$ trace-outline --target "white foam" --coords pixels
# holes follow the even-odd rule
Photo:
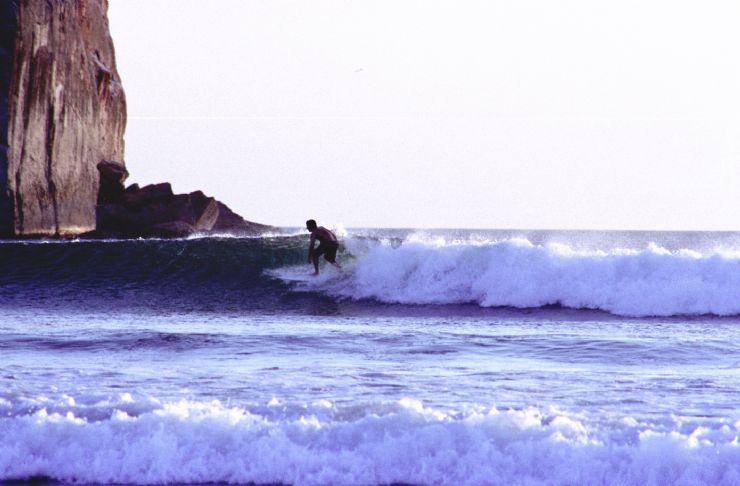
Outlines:
[[[578,251],[564,245],[534,245],[527,240],[517,239],[495,242],[451,242],[414,238],[394,246],[386,242],[373,245],[349,241],[345,245],[358,257],[340,279],[312,282],[308,288],[355,299],[375,299],[387,303],[428,304],[475,303],[483,306],[509,306],[526,308],[557,304],[572,308],[599,309],[621,315],[640,316],[697,315],[703,314],[740,315],[740,255],[729,252],[700,253],[692,250],[671,252],[654,244],[643,250]]]
[[[237,408],[226,407],[217,402],[173,402],[137,416],[113,409],[105,420],[89,421],[75,415],[73,406],[68,412],[52,414],[42,410],[32,415],[0,418],[0,480],[45,476],[64,481],[137,484],[203,482],[313,484],[464,484],[738,484],[740,478],[739,424],[726,424],[682,430],[681,423],[669,427],[642,423],[630,417],[598,425],[556,410],[499,411],[495,409],[464,412],[448,412],[427,408],[416,400],[406,399],[393,405],[369,407],[364,414],[346,413],[330,404],[320,404],[300,416],[279,419]]]

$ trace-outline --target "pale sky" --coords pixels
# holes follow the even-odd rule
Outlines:
[[[195,0],[110,0],[109,20],[128,106],[126,162],[133,183],[171,182],[176,193],[202,189],[251,221],[297,227],[310,217],[328,226],[388,227],[740,230],[740,3],[736,0],[669,1],[647,0],[370,1]]]

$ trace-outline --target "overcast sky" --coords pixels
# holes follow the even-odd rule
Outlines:
[[[171,182],[176,193],[202,189],[252,221],[297,227],[310,217],[330,226],[413,227],[740,230],[740,4],[737,0],[689,1],[626,0],[388,1],[110,0],[109,19],[128,105],[126,160],[133,183]]]

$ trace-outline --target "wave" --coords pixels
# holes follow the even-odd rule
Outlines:
[[[536,308],[553,305],[576,309],[595,309],[626,316],[718,315],[723,316],[740,314],[740,253],[719,251],[701,252],[690,250],[670,251],[653,244],[643,250],[578,251],[561,244],[535,245],[524,239],[513,239],[496,242],[472,242],[416,241],[412,239],[401,244],[379,243],[360,251],[356,262],[342,275],[303,284],[303,290],[315,290],[353,299],[371,299],[386,303],[415,304],[419,305],[472,303],[485,307]]]
[[[0,342],[0,350],[18,350],[41,351],[50,350],[87,352],[91,351],[126,352],[145,349],[165,349],[169,351],[181,351],[212,347],[218,347],[229,341],[229,335],[209,333],[176,333],[145,331],[133,332],[129,330],[125,332],[114,332],[106,334],[100,334],[94,337],[75,337],[63,334],[54,336],[50,335],[39,337],[5,335]]]
[[[576,309],[591,309],[623,316],[647,316],[740,315],[740,250],[669,250],[655,244],[639,249],[595,249],[514,238],[500,240],[464,238],[450,241],[389,232],[384,238],[382,231],[371,235],[346,235],[339,253],[345,268],[340,274],[328,268],[316,279],[309,278],[310,266],[306,264],[306,235],[253,238],[202,238],[178,240],[150,240],[45,244],[16,242],[3,244],[0,259],[0,306],[11,308],[33,306],[51,309],[60,306],[102,309],[142,308],[166,311],[239,312],[254,310],[270,312],[324,312],[336,310],[349,300],[372,306],[373,302],[431,307],[453,304],[471,305],[483,308],[537,308],[555,306]]]
[[[447,411],[426,407],[411,398],[395,403],[342,408],[325,401],[304,408],[301,416],[285,417],[277,413],[286,406],[275,400],[261,409],[249,410],[213,402],[147,403],[143,409],[124,393],[124,403],[107,404],[108,416],[99,420],[77,415],[72,405],[67,412],[51,413],[44,409],[25,415],[0,418],[0,481],[45,477],[59,481],[100,484],[229,483],[314,485],[319,484],[591,484],[737,484],[740,479],[740,449],[737,445],[738,424],[691,425],[642,423],[628,416],[597,424],[555,409]]]
[[[99,312],[147,309],[165,312],[243,312],[255,309],[266,310],[284,307],[290,310],[291,302],[281,302],[287,291],[284,286],[262,275],[265,268],[293,264],[305,260],[305,237],[267,237],[263,238],[204,238],[173,240],[84,241],[50,244],[40,244],[36,242],[3,243],[0,257],[0,306],[13,309],[29,307],[49,310],[60,307],[84,310],[94,309]]]

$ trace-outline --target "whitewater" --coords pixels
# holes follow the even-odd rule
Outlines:
[[[621,315],[647,316],[696,315],[706,314],[723,315],[740,315],[740,252],[733,250],[696,251],[691,249],[669,250],[651,242],[646,249],[576,250],[563,243],[535,245],[526,239],[509,239],[501,241],[447,241],[443,238],[431,239],[414,236],[397,247],[389,242],[378,242],[366,251],[351,271],[329,283],[319,280],[306,287],[354,299],[375,299],[381,302],[411,304],[439,304],[472,303],[488,307],[534,308],[556,305],[577,309],[598,309]]]
[[[204,237],[178,240],[3,242],[0,250],[0,481],[41,484],[361,484],[366,485],[527,484],[740,484],[740,233],[590,232],[368,229],[339,231],[341,272],[324,264],[320,277],[312,278],[306,261],[307,233],[293,231],[253,238]]]

